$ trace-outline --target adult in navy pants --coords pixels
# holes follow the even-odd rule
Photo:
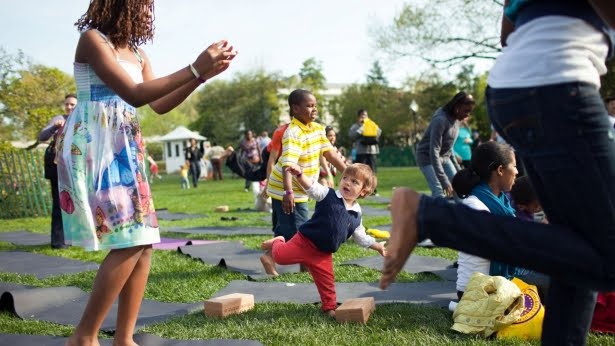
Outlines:
[[[591,321],[597,291],[615,291],[615,136],[598,91],[600,84],[599,75],[607,72],[603,61],[608,55],[613,55],[615,38],[615,2],[603,0],[535,0],[522,2],[506,1],[505,14],[512,21],[503,20],[503,38],[508,45],[490,73],[487,95],[489,115],[495,128],[519,154],[551,224],[531,223],[472,210],[461,205],[452,205],[444,200],[421,196],[408,189],[396,189],[392,203],[393,228],[380,286],[387,287],[397,274],[418,241],[429,237],[435,244],[549,274],[551,281],[542,338],[543,345],[584,345]]]

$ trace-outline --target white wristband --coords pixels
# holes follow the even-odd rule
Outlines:
[[[196,69],[192,64],[189,64],[189,67],[191,71],[195,77],[196,78],[200,78],[200,75]]]

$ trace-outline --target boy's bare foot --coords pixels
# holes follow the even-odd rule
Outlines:
[[[278,240],[285,241],[284,237],[282,236],[279,236],[272,238],[263,242],[261,245],[261,249],[264,250],[271,250],[273,243]]]
[[[336,317],[336,313],[335,310],[328,310],[330,311],[325,311],[324,314],[330,316],[328,317],[334,318]]]
[[[393,193],[391,206],[392,226],[391,235],[386,250],[387,254],[384,259],[384,263],[380,285],[381,289],[386,289],[395,279],[418,242],[417,217],[420,195],[415,191],[405,188],[398,188]]]
[[[260,260],[267,274],[275,276],[279,276],[278,272],[276,270],[275,262],[272,257],[270,251],[266,251],[260,258]]]

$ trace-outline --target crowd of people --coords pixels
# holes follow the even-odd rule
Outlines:
[[[613,138],[615,120],[615,97],[600,99],[600,76],[606,72],[604,61],[615,53],[615,9],[612,2],[598,0],[530,1],[505,0],[501,44],[506,47],[489,73],[487,97],[488,114],[499,139],[482,143],[466,122],[475,107],[474,96],[461,90],[436,111],[416,148],[416,161],[431,191],[430,197],[406,188],[395,189],[391,202],[392,232],[386,248],[366,233],[358,200],[377,192],[376,163],[382,131],[365,109],[358,109],[356,122],[347,130],[356,157],[349,159],[336,146],[336,131],[317,122],[318,102],[310,90],[296,89],[288,95],[290,122],[277,128],[270,139],[266,130],[255,138],[253,130],[246,130],[237,150],[214,145],[205,153],[194,138],[185,152],[185,164],[181,166],[181,188],[198,188],[202,159],[210,161],[214,179],[222,180],[222,164],[225,159],[245,178],[245,190],[257,184],[256,198],[271,198],[273,238],[263,243],[262,264],[267,272],[276,276],[276,264],[298,263],[312,275],[321,298],[323,312],[334,316],[336,307],[332,255],[350,236],[360,245],[375,250],[385,258],[380,287],[389,287],[418,243],[429,238],[434,244],[459,250],[457,290],[461,299],[472,272],[521,278],[539,287],[548,307],[542,335],[543,345],[584,345],[598,292],[615,290],[615,202],[615,144]],[[96,345],[100,327],[113,302],[118,300],[118,316],[114,344],[134,344],[132,337],[150,269],[152,245],[161,240],[149,182],[159,177],[156,164],[147,156],[136,116],[137,107],[147,104],[157,113],[165,113],[176,107],[203,83],[226,70],[238,53],[226,39],[214,43],[197,55],[194,62],[165,77],[155,78],[149,58],[140,47],[153,39],[153,2],[93,0],[76,25],[81,32],[75,55],[74,70],[78,94],[65,96],[65,114],[54,117],[39,135],[39,140],[53,139],[50,168],[53,201],[52,247],[65,247],[63,236],[88,251],[110,250],[98,269],[89,301],[68,345]],[[534,223],[534,214],[543,209],[548,219]],[[317,200],[313,216],[309,217],[308,198]],[[521,161],[527,176],[517,177]],[[337,190],[333,177],[340,177]]]

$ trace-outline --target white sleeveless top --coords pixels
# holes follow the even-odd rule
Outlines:
[[[134,49],[133,52],[137,58],[140,64],[137,64],[131,61],[125,60],[120,58],[112,42],[102,33],[95,29],[91,29],[96,31],[105,41],[113,51],[116,57],[118,63],[130,76],[132,80],[136,83],[143,83],[142,69],[143,70],[142,64],[143,60],[137,49]]]

